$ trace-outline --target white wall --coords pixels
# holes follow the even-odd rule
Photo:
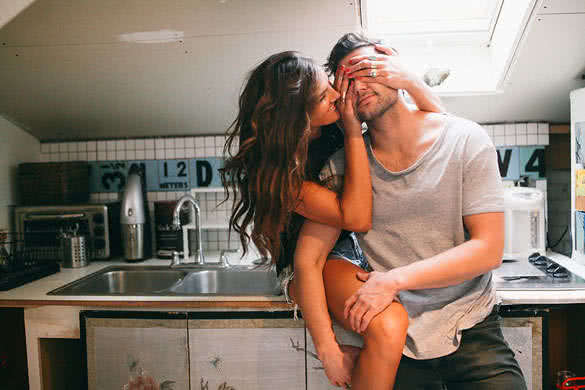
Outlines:
[[[17,184],[16,180],[18,164],[22,162],[34,162],[39,160],[40,154],[40,142],[30,134],[0,116],[0,228],[7,228],[11,230],[10,210],[9,206],[14,205],[17,200]]]

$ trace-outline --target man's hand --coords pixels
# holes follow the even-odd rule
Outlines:
[[[349,345],[339,345],[339,348],[320,354],[320,359],[323,365],[326,374],[331,384],[338,387],[350,388],[351,382],[351,374],[361,350],[361,348]]]
[[[123,386],[124,390],[159,390],[159,387],[152,376],[148,375],[145,373],[141,373],[135,377],[130,379],[128,383]]]
[[[349,320],[351,327],[355,332],[360,333],[364,332],[373,318],[391,304],[395,300],[398,290],[390,272],[380,272],[374,271],[369,273],[358,273],[357,277],[365,283],[357,292],[345,301],[344,317]]]
[[[371,55],[366,55],[356,56],[350,59],[349,63],[350,65],[347,69],[346,76],[350,78],[355,78],[363,82],[374,82],[382,84],[390,88],[408,90],[417,78],[415,74],[407,70],[394,50],[377,44],[374,49],[381,54]]]
[[[345,74],[345,69],[343,66],[339,66],[335,75],[334,85],[333,86],[340,95],[340,97],[336,103],[337,108],[340,114],[342,123],[341,126],[344,130],[345,135],[362,137],[361,123],[356,114],[356,106],[357,102],[355,88],[351,81]]]

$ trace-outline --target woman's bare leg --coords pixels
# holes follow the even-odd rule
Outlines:
[[[360,354],[352,375],[352,389],[363,390],[389,390],[393,388],[396,374],[404,346],[408,324],[408,317],[406,311],[400,303],[394,302],[373,319],[366,330],[362,335],[364,339],[364,348]],[[345,301],[364,284],[356,278],[356,273],[364,270],[345,260],[328,259],[326,263],[323,273],[327,302],[329,310],[336,320],[347,329],[351,330],[350,324],[343,315]]]

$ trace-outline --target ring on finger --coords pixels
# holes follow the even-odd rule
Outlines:
[[[377,73],[375,69],[371,69],[369,75],[371,77],[376,77],[377,75]]]

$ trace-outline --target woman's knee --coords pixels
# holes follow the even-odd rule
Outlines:
[[[395,347],[400,347],[400,352],[404,343],[408,326],[408,314],[402,305],[398,302],[394,302],[383,311],[374,317],[371,321],[364,335],[364,340],[366,344],[378,347],[384,350]]]

